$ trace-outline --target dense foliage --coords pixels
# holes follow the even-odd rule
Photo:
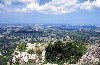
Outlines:
[[[0,56],[0,65],[7,65],[7,58],[2,56]]]
[[[52,44],[49,44],[47,48],[46,49],[46,61],[50,63],[55,63],[59,64],[66,63],[76,63],[79,59],[86,51],[86,45],[82,43],[74,41],[72,41],[65,43],[60,42],[62,41],[58,41]]]
[[[70,31],[65,31],[67,32],[63,35],[67,34],[66,35],[68,34],[72,40],[80,41],[83,42],[88,43],[92,42],[92,43],[96,41],[94,40],[90,40],[90,37],[95,37],[93,38],[98,37],[100,37],[100,33],[98,32],[96,32],[92,30],[88,30],[80,29],[82,30]]]

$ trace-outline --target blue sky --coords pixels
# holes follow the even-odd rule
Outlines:
[[[42,23],[48,24],[46,23],[53,24],[66,24],[83,25],[100,25],[100,0],[95,0],[97,1],[91,0],[86,1],[88,0],[28,0],[30,1],[26,0],[0,0],[0,23],[3,24],[24,24],[22,23],[27,24],[40,23],[44,24]]]

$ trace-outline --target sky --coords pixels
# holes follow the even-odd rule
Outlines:
[[[0,0],[0,24],[35,24],[33,23],[40,24],[64,24],[81,25],[100,25],[100,0]]]

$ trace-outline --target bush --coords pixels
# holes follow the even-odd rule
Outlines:
[[[33,59],[29,59],[28,62],[29,63],[33,63],[35,61]]]
[[[97,61],[97,65],[100,65],[100,60],[98,63]]]
[[[6,57],[0,56],[0,65],[7,65],[7,63],[8,59]]]
[[[46,61],[50,63],[55,63],[59,64],[68,63],[76,63],[79,59],[86,51],[86,46],[82,43],[74,41],[66,42],[68,43],[63,43],[60,41],[58,41],[53,44],[49,44],[46,48]]]
[[[36,53],[39,57],[42,53],[42,52],[39,48],[37,51],[36,49]]]
[[[18,50],[21,52],[25,51],[27,46],[26,47],[26,43],[20,43],[18,46]]]
[[[35,50],[32,49],[28,50],[28,52],[29,54],[33,54],[35,52],[33,51]]]

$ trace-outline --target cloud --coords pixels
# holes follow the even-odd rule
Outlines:
[[[8,12],[9,10],[9,8],[4,5],[5,4],[0,3],[0,13]]]
[[[26,3],[38,3],[38,0],[14,0],[16,1]]]
[[[80,2],[80,0],[52,0],[49,2],[42,5],[39,4],[39,1],[41,0],[2,0],[3,4],[1,3],[3,5],[0,5],[0,8],[4,9],[2,8],[10,9],[8,10],[6,11],[10,11],[11,9],[11,13],[12,11],[19,12],[25,12],[23,13],[28,12],[39,12],[47,14],[64,14],[72,12],[79,10],[100,10],[100,0],[94,0],[90,1],[92,0],[87,0],[83,2]],[[20,5],[18,8],[17,6],[15,7],[11,4],[15,2],[18,2],[26,4],[24,6]],[[17,5],[19,5],[18,3]]]
[[[76,10],[78,5],[77,2],[79,1],[75,0],[52,0],[52,1],[46,4],[39,7],[39,9],[40,11],[46,13],[50,13],[48,12],[55,14],[63,14],[71,12]]]
[[[90,0],[87,1],[81,4],[80,9],[83,10],[100,10],[100,0],[95,0],[91,2]]]
[[[40,6],[38,3],[31,3],[26,6],[27,7],[22,9],[23,12],[28,11],[34,11],[46,13],[59,14],[63,14],[68,13],[74,11],[78,8],[78,4],[76,3],[79,1],[75,0],[53,0],[50,2]]]

